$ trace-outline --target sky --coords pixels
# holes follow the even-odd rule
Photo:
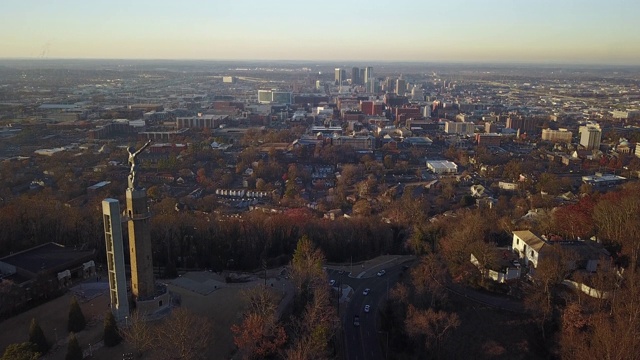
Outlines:
[[[0,16],[0,58],[185,59],[220,60],[398,61],[433,62],[620,64],[640,65],[640,0],[443,0],[439,1],[425,0],[325,0],[321,1],[285,0],[3,0]]]

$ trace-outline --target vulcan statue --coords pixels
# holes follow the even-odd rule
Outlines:
[[[130,173],[128,177],[128,186],[131,190],[136,188],[136,173],[139,169],[139,165],[136,161],[136,156],[144,150],[151,144],[152,140],[151,139],[140,148],[136,152],[135,147],[131,146],[127,150],[129,154],[128,162],[130,166]]]

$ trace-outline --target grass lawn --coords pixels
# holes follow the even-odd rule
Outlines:
[[[247,307],[242,295],[242,289],[254,283],[240,287],[224,287],[217,290],[208,295],[201,295],[179,287],[169,285],[169,290],[180,295],[182,306],[199,315],[209,318],[212,326],[211,341],[207,359],[229,359],[234,350],[233,336],[230,330],[231,325],[240,321],[242,312]],[[0,351],[4,352],[7,345],[27,341],[30,323],[32,318],[37,318],[48,340],[52,343],[58,338],[58,342],[46,358],[53,360],[63,360],[66,354],[67,322],[71,293],[63,296],[0,323]],[[83,349],[88,350],[91,343],[93,358],[106,360],[122,358],[123,353],[132,351],[129,345],[124,343],[112,348],[105,348],[95,349],[95,344],[101,341],[103,336],[103,320],[109,304],[108,295],[105,293],[89,301],[79,302],[88,324],[87,328],[76,335]],[[152,358],[149,354],[143,358]]]
[[[58,342],[54,346],[47,358],[53,360],[62,359],[66,356],[67,322],[72,293],[68,293],[60,297],[28,311],[1,322],[0,327],[0,348],[3,353],[8,344],[28,341],[29,326],[32,318],[36,318],[50,343],[54,343],[57,336]],[[105,293],[87,302],[79,302],[87,323],[87,328],[76,335],[80,344],[84,348],[101,341],[103,334],[103,323],[104,315],[108,309],[109,299]]]

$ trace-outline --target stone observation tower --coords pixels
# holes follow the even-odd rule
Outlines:
[[[119,321],[124,320],[129,314],[129,305],[127,293],[127,284],[125,272],[124,254],[122,232],[122,226],[119,202],[115,199],[108,198],[102,201],[102,205],[104,225],[108,273],[108,277],[110,288],[110,306],[115,318]]]
[[[129,243],[131,279],[131,296],[137,309],[143,314],[150,314],[169,305],[169,295],[165,288],[161,286],[157,287],[154,280],[150,231],[150,221],[151,215],[149,210],[146,189],[138,187],[136,175],[139,170],[139,166],[137,156],[149,146],[152,141],[148,141],[144,146],[136,151],[133,147],[128,147],[130,170],[126,192],[126,212],[122,220],[127,222]],[[112,299],[111,308],[115,315],[126,310],[118,310],[114,305],[114,296],[118,299],[117,304],[121,303],[122,279],[124,275],[124,261],[117,260],[123,258],[123,254],[118,254],[118,249],[123,252],[121,228],[116,231],[115,227],[121,227],[118,201],[113,199],[105,199],[103,203],[103,213],[105,217],[105,234]],[[111,222],[108,228],[106,222],[108,218]],[[112,285],[111,277],[112,272],[114,280]],[[115,261],[110,261],[111,257]]]
[[[131,168],[128,178],[128,187],[126,190],[126,216],[128,220],[128,230],[130,254],[131,276],[131,288],[133,300],[146,299],[154,295],[155,291],[155,285],[153,273],[151,243],[149,222],[150,220],[146,190],[137,186],[136,176],[139,167],[137,158],[138,154],[148,147],[151,141],[149,141],[143,147],[136,151],[133,147],[128,148],[129,156],[129,164]]]

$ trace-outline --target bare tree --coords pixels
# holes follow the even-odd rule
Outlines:
[[[453,313],[449,313],[442,311],[434,311],[433,309],[421,310],[416,308],[412,305],[409,305],[407,315],[405,322],[405,328],[408,335],[417,340],[422,340],[426,350],[435,353],[433,357],[438,357],[439,351],[449,332],[460,325],[460,320],[457,314]]]
[[[156,333],[157,352],[154,349],[154,358],[169,360],[180,359],[186,359],[195,360],[209,358],[206,352],[210,340],[211,326],[208,319],[197,315],[184,308],[178,308],[173,310],[172,314],[157,328]]]
[[[140,356],[153,347],[155,336],[149,324],[140,313],[135,310],[127,320],[127,326],[120,329],[124,339],[135,349],[137,356]]]
[[[433,308],[437,301],[443,301],[447,295],[446,286],[449,281],[449,275],[445,264],[436,254],[430,254],[421,258],[420,264],[411,270],[411,281],[414,289],[416,289],[419,297],[425,294],[425,292],[429,294],[431,299],[430,304]]]

